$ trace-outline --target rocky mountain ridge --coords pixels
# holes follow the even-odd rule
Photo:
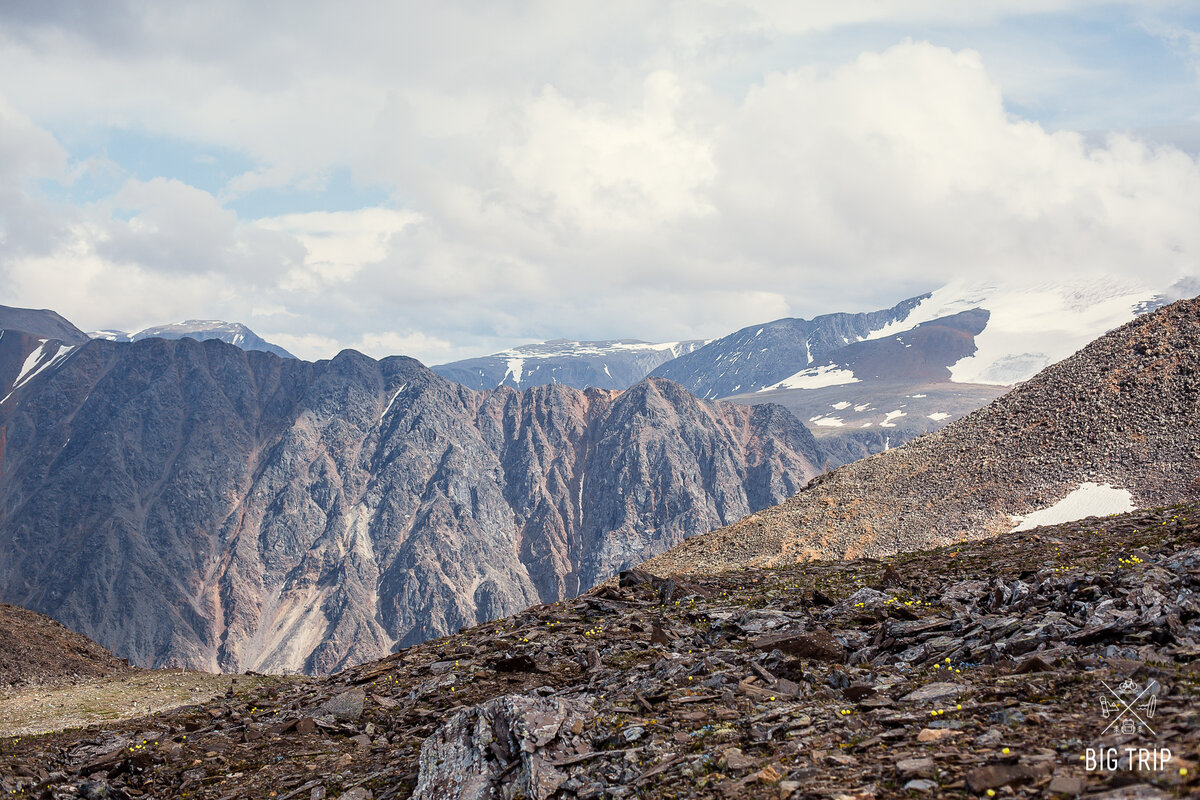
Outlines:
[[[1200,299],[1181,301],[1143,316],[1096,340],[1072,357],[1050,367],[977,412],[898,448],[828,472],[783,504],[687,542],[646,564],[658,574],[699,572],[827,557],[877,556],[1010,530],[1016,517],[1055,504],[1088,482],[1125,491],[1136,508],[1200,498],[1200,335]]]
[[[717,398],[755,391],[775,384],[802,369],[820,361],[849,344],[906,318],[929,294],[905,300],[890,309],[864,313],[837,313],[818,316],[811,320],[787,318],[744,328],[666,363],[654,370],[651,374],[678,382],[698,397]]]
[[[701,402],[667,380],[649,379],[622,393],[549,386],[524,391],[471,392],[402,357],[375,361],[352,351],[318,363],[282,359],[217,342],[152,338],[130,344],[92,340],[21,385],[0,408],[0,598],[52,615],[140,665],[177,665],[213,670],[331,670],[544,601],[573,595],[652,553],[786,498],[817,473],[820,454],[810,433],[783,408]]]
[[[463,360],[431,367],[434,372],[470,388],[484,390],[507,386],[519,389],[548,384],[563,384],[576,387],[623,390],[644,378],[657,366],[705,345],[703,340],[660,343],[651,343],[633,339],[590,341],[556,339],[537,344],[524,345],[484,357]]]
[[[237,346],[245,350],[269,352],[284,358],[296,358],[292,354],[283,348],[264,339],[241,323],[218,320],[189,320],[185,321],[154,326],[132,333],[116,330],[105,330],[92,332],[89,337],[118,342],[134,342],[149,338],[179,339],[188,338],[200,341],[215,339]]]
[[[36,338],[57,340],[69,345],[80,345],[89,339],[87,334],[80,330],[56,312],[46,309],[32,309],[12,307],[0,305],[0,330],[11,330],[24,332]]]

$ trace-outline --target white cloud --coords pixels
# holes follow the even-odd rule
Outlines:
[[[715,239],[727,244],[727,251],[761,264],[794,264],[851,270],[859,278],[885,278],[894,271],[945,281],[967,269],[989,274],[1075,270],[1175,274],[1195,266],[1200,249],[1200,230],[1185,221],[1200,212],[1200,171],[1195,160],[1171,148],[1151,149],[1124,136],[1112,136],[1106,147],[1089,149],[1079,134],[1052,132],[1006,113],[1000,92],[976,54],[909,42],[879,54],[866,54],[826,75],[809,68],[771,76],[751,92],[724,132],[717,154],[719,212],[728,226]],[[737,227],[747,235],[729,235]]]
[[[439,363],[454,352],[454,347],[449,341],[428,335],[419,331],[410,331],[403,333],[392,331],[384,331],[365,334],[351,347],[375,358],[399,354],[408,355],[417,359],[428,365]]]
[[[283,232],[295,238],[306,249],[306,256],[281,283],[285,289],[317,290],[324,285],[349,280],[364,266],[381,260],[387,255],[390,237],[420,220],[418,214],[379,208],[368,208],[355,211],[297,213],[259,220],[258,225],[264,229]]]
[[[22,255],[39,255],[53,249],[63,236],[65,221],[46,203],[34,197],[28,190],[30,184],[41,179],[70,180],[66,151],[49,133],[35,125],[29,118],[13,109],[0,95],[0,258]]]
[[[509,185],[514,196],[488,199],[510,204],[543,224],[580,237],[652,230],[681,216],[704,216],[710,211],[704,200],[704,190],[715,174],[709,143],[702,131],[684,129],[679,119],[685,91],[676,75],[658,70],[645,77],[641,105],[628,111],[595,101],[573,102],[551,86],[544,87],[522,110],[518,142],[501,147],[497,159],[503,185]]]
[[[207,4],[168,14],[96,14],[82,22],[46,7],[32,20],[0,15],[0,128],[1,273],[12,302],[56,308],[84,327],[139,327],[185,317],[238,318],[302,356],[319,357],[353,346],[375,355],[402,348],[430,364],[549,337],[705,338],[779,316],[879,307],[967,273],[1051,275],[1082,269],[1161,281],[1197,267],[1200,172],[1194,157],[1119,135],[1106,138],[1043,127],[1006,109],[1008,86],[1029,92],[1045,76],[1050,98],[1064,80],[1074,90],[1096,77],[1062,50],[1030,67],[980,51],[909,41],[835,60],[807,56],[826,33],[854,26],[938,23],[990,43],[996,19],[1088,7],[1083,1],[763,2],[535,3],[523,12],[498,4],[294,4],[287,15],[239,6],[231,26]],[[76,206],[40,200],[31,182],[70,179],[81,170],[58,141],[127,128],[244,156],[253,166],[210,193],[170,177],[129,179],[115,196]],[[390,193],[389,207],[239,219],[229,205],[260,190],[320,186],[339,168]],[[1163,14],[1171,4],[1148,2],[1106,5]]]
[[[226,209],[210,194],[176,180],[155,178],[149,181],[129,180],[112,199],[113,210],[134,212],[127,220],[115,216],[103,221],[106,231],[93,242],[97,254],[115,263],[135,264],[147,270],[189,274],[222,273],[237,277],[248,284],[273,284],[293,265],[303,261],[303,249],[293,237],[257,224],[240,222],[235,213]]]

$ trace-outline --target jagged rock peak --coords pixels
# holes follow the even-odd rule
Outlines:
[[[623,393],[555,386],[476,393],[401,356],[376,361],[352,350],[315,364],[247,352],[220,342],[151,338],[128,345],[93,340],[0,406],[6,444],[0,468],[0,597],[54,616],[140,665],[181,665],[212,670],[299,670],[326,672],[526,607],[575,594],[652,554],[788,497],[816,474],[821,455],[809,431],[784,410],[698,401],[667,380],[651,379]]]

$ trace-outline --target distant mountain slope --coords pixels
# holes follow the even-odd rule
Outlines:
[[[928,382],[880,379],[811,389],[790,389],[768,390],[725,398],[731,402],[750,404],[775,403],[784,406],[810,428],[822,449],[826,468],[833,468],[901,445],[921,434],[934,431],[986,405],[1007,391],[1008,387],[986,384],[955,383],[950,381]]]
[[[884,338],[912,329],[917,325],[979,309],[989,312],[984,328],[974,336],[975,351],[950,366],[950,379],[956,382],[1009,385],[1028,379],[1045,367],[1066,358],[1102,334],[1128,322],[1137,315],[1165,304],[1168,297],[1181,298],[1173,289],[1190,286],[1186,278],[1165,292],[1159,287],[1098,275],[1063,280],[1035,282],[1014,281],[1006,283],[959,280],[937,289],[915,306],[906,317],[870,335],[869,339]]]
[[[217,342],[152,338],[130,344],[94,340],[24,384],[0,409],[0,598],[52,615],[141,665],[183,665],[215,670],[331,670],[541,602],[571,596],[650,554],[789,497],[816,473],[820,455],[811,434],[782,407],[701,402],[667,380],[647,379],[622,393],[555,386],[474,393],[401,356],[375,361],[350,350],[318,363],[282,359]]]
[[[69,345],[77,345],[86,342],[89,337],[60,315],[53,311],[10,307],[0,305],[0,330],[13,330],[25,332],[37,338],[57,340]]]
[[[720,530],[693,539],[648,563],[657,572],[720,570],[746,564],[765,564],[819,557],[878,556],[1012,529],[1015,518],[1067,500],[1115,511],[1129,504],[1144,507],[1200,498],[1200,299],[1182,301],[1139,318],[1093,342],[1071,358],[1050,367],[986,407],[937,432],[824,475],[787,502]]]
[[[557,339],[538,344],[525,345],[485,357],[468,359],[432,367],[433,371],[469,388],[483,390],[504,386],[519,388],[551,384],[562,384],[578,388],[625,389],[647,376],[655,367],[703,346],[703,340],[662,343],[651,343],[635,340],[576,341],[564,339]]]
[[[772,385],[825,358],[835,351],[903,319],[929,295],[924,295],[901,302],[891,309],[865,313],[837,313],[816,317],[812,320],[789,318],[747,327],[664,364],[653,371],[652,375],[675,381],[699,397],[716,398],[754,391]]]
[[[1008,385],[1027,379],[1047,365],[1067,357],[1094,338],[1165,302],[1174,292],[1102,277],[1030,284],[956,281],[928,294],[906,300],[891,309],[867,313],[822,315],[811,320],[784,319],[743,329],[657,368],[652,374],[679,382],[699,397],[721,398],[778,388],[814,389],[873,378],[916,382],[943,381]],[[1176,286],[1181,289],[1192,285],[1183,279]]]
[[[813,360],[810,366],[772,385],[758,390],[819,388],[868,381],[940,382],[951,380],[951,366],[975,353],[974,337],[984,332],[990,313],[982,309],[972,309],[919,324],[901,333],[850,343],[821,358]]]
[[[764,326],[752,326],[657,369],[654,374],[681,380],[696,394],[748,403],[779,402],[813,425],[832,467],[893,447],[969,413],[1050,363],[1065,358],[1101,334],[1183,295],[1196,281],[1184,278],[1165,290],[1099,275],[1048,282],[986,282],[961,280],[873,315],[831,315],[813,320],[780,320]],[[810,325],[827,320],[843,324],[814,351]],[[846,317],[853,317],[858,327],[845,331]]]
[[[269,352],[284,358],[296,358],[292,354],[282,348],[263,339],[243,324],[212,320],[187,320],[189,321],[156,326],[131,334],[116,330],[105,330],[92,332],[92,337],[119,342],[140,341],[147,338],[160,338],[173,340],[188,338],[200,341],[214,339],[234,345],[244,350]]]

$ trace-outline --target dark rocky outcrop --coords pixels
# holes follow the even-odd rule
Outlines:
[[[0,598],[52,615],[140,665],[325,672],[544,601],[576,594],[632,563],[790,496],[815,474],[820,457],[809,432],[783,408],[702,402],[668,381],[650,379],[623,393],[552,386],[479,393],[448,382],[409,358],[371,359],[351,351],[317,363],[281,359],[212,341],[147,339],[130,345],[93,339],[23,385],[0,408],[5,443],[0,470]]]
[[[0,602],[0,687],[7,689],[22,686],[44,686],[129,672],[129,665],[86,637],[69,630],[61,624],[41,614]]]

